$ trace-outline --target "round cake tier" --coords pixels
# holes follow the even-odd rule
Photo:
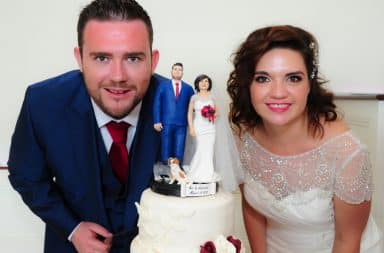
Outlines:
[[[202,197],[194,197],[184,198],[162,195],[148,189],[143,192],[140,203],[138,206],[139,218],[138,224],[139,230],[139,234],[133,241],[131,245],[131,253],[150,253],[154,252],[159,253],[199,253],[201,245],[208,241],[213,241],[220,235],[228,236],[233,234],[234,230],[234,198],[232,194],[221,191],[214,195]]]

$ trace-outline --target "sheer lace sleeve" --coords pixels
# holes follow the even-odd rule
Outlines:
[[[342,156],[345,156],[345,159],[340,159],[339,168],[336,168],[335,188],[335,192],[336,196],[348,203],[353,204],[358,204],[366,200],[370,200],[371,198],[373,189],[372,180],[371,164],[369,158],[367,150],[361,144],[356,146],[347,152],[340,152]]]

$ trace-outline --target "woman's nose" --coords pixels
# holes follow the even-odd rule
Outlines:
[[[270,92],[271,96],[272,96],[276,98],[281,98],[286,96],[287,94],[286,84],[282,81],[275,81],[272,85],[271,94]]]

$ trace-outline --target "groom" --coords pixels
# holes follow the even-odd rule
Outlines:
[[[187,118],[189,102],[191,97],[194,93],[193,88],[188,84],[182,81],[183,71],[183,67],[182,63],[174,63],[171,72],[172,79],[161,82],[156,91],[154,99],[154,105],[153,109],[154,113],[154,126],[155,130],[161,133],[161,161],[166,165],[169,157],[175,157],[179,160],[180,164],[183,164],[184,151],[187,128]]]
[[[82,253],[86,252],[113,253],[130,252],[130,244],[137,232],[138,214],[134,203],[139,201],[141,194],[149,185],[153,177],[153,165],[156,161],[161,139],[153,128],[153,97],[161,77],[153,75],[160,53],[152,48],[153,32],[151,20],[146,11],[134,0],[94,0],[82,10],[78,22],[78,46],[73,50],[80,69],[72,71],[38,83],[28,87],[12,140],[9,161],[9,179],[13,187],[18,191],[29,208],[46,223],[44,253]]]

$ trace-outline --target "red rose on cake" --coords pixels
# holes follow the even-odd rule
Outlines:
[[[238,239],[236,239],[232,236],[228,236],[226,239],[224,236],[220,235],[214,242],[210,241],[208,241],[202,246],[200,246],[200,253],[243,253],[245,252],[244,248],[242,251],[241,246],[241,241]]]
[[[214,243],[211,241],[206,242],[203,246],[200,246],[200,253],[216,253],[216,249]]]
[[[228,235],[227,240],[230,242],[234,245],[236,249],[236,253],[240,253],[241,247],[241,241],[239,239],[235,239],[233,236],[229,236]]]

